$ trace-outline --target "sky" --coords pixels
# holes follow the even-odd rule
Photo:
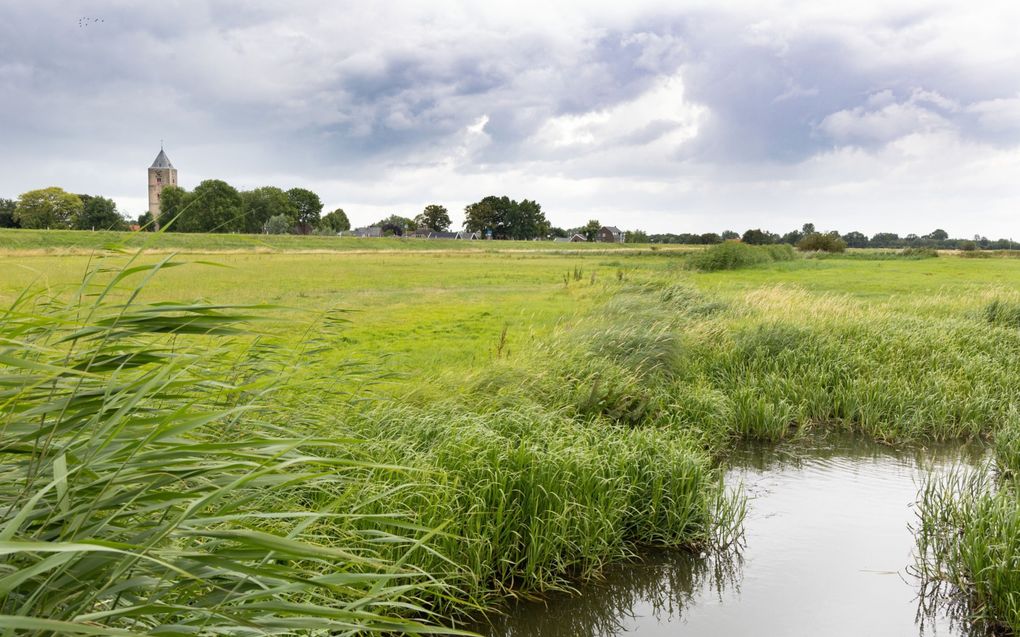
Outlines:
[[[47,186],[110,197],[132,218],[147,209],[146,171],[163,143],[185,189],[215,177],[243,190],[266,185],[308,188],[320,194],[328,211],[341,206],[355,225],[366,225],[392,213],[412,217],[428,204],[443,204],[459,224],[465,205],[491,194],[538,200],[552,225],[568,228],[598,218],[603,224],[655,232],[716,232],[759,227],[781,233],[811,222],[823,230],[925,234],[939,227],[956,236],[1020,237],[1020,2],[822,2],[548,2],[338,2],[334,0],[112,1],[0,0],[0,198]]]

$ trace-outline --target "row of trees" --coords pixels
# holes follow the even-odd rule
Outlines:
[[[488,196],[465,207],[464,229],[497,239],[527,240],[548,237],[551,229],[539,203],[526,199],[518,202],[506,196]],[[394,214],[371,224],[382,229],[384,235],[401,235],[420,230],[443,232],[451,230],[452,223],[447,208],[438,204],[430,204],[424,208],[423,212],[412,218]],[[555,229],[562,233],[566,231]]]
[[[14,228],[102,230],[126,230],[128,226],[127,221],[118,211],[115,203],[110,199],[101,196],[69,193],[58,187],[51,187],[25,192],[16,200],[0,198],[0,227]]]
[[[740,239],[744,243],[759,245],[785,243],[800,247],[805,240],[818,241],[818,236],[838,239],[850,248],[889,248],[928,247],[942,249],[1011,249],[1016,246],[1011,239],[990,240],[986,237],[975,235],[973,239],[950,238],[946,231],[939,229],[925,235],[910,234],[903,236],[893,233],[877,233],[870,237],[860,232],[854,231],[842,234],[836,231],[818,232],[813,224],[807,223],[799,230],[794,230],[781,235],[757,228],[747,230],[742,234],[729,230],[720,233],[690,234],[646,234],[639,231],[628,233],[628,241],[633,233],[638,238],[647,238],[647,242],[654,243],[713,244],[728,240]]]
[[[239,191],[222,180],[204,180],[191,192],[176,186],[168,186],[162,190],[160,222],[176,232],[267,233],[280,234],[289,232],[307,234],[317,231],[330,234],[350,229],[350,223],[342,208],[322,216],[323,203],[317,194],[305,188],[292,188],[286,191],[274,186],[261,187],[248,191]],[[148,228],[155,226],[147,213],[139,219],[139,225]]]
[[[161,197],[161,222],[171,230],[180,232],[307,233],[335,234],[350,229],[350,221],[342,208],[322,216],[323,204],[318,195],[304,188],[285,190],[271,186],[241,192],[222,180],[205,180],[191,192],[176,186],[164,187]],[[627,231],[627,243],[714,244],[736,239],[756,245],[785,243],[807,249],[884,248],[926,247],[948,249],[1014,249],[1012,239],[991,240],[978,234],[971,239],[950,238],[946,231],[937,229],[927,235],[878,233],[869,237],[859,232],[819,232],[808,222],[800,228],[781,235],[757,228],[746,230],[742,235],[730,230],[719,233],[650,234],[639,230]],[[96,195],[72,194],[56,186],[25,192],[16,200],[0,198],[0,227],[99,230],[127,230],[129,224],[111,199]],[[582,226],[566,229],[551,226],[537,201],[525,199],[519,202],[504,196],[488,196],[465,207],[465,229],[498,239],[528,240],[538,238],[564,237],[580,234],[590,241],[595,240],[602,224],[594,218]],[[400,236],[418,230],[449,231],[452,224],[447,208],[438,204],[429,204],[414,218],[393,214],[372,224],[382,228],[384,234]],[[155,229],[154,220],[146,213],[137,219],[142,229]]]

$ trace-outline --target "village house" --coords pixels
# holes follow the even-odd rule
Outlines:
[[[596,241],[608,243],[625,243],[625,233],[616,227],[614,226],[604,226],[599,230]]]

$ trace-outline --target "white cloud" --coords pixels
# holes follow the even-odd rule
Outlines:
[[[892,141],[909,134],[931,132],[951,128],[952,124],[940,114],[928,109],[911,99],[905,102],[893,102],[877,108],[858,107],[839,111],[828,116],[819,124],[818,130],[840,143],[877,142],[882,143]]]

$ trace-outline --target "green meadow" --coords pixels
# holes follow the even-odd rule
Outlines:
[[[448,633],[467,618],[516,598],[560,590],[652,545],[713,552],[739,537],[744,502],[721,487],[728,449],[742,440],[780,441],[823,427],[842,430],[894,444],[979,440],[994,448],[997,465],[967,488],[933,484],[922,503],[922,569],[933,585],[953,587],[974,620],[1016,631],[1020,625],[1015,564],[1020,557],[1020,512],[1015,489],[1020,441],[1020,259],[851,253],[844,258],[816,258],[743,246],[691,250],[490,242],[470,244],[298,237],[267,246],[250,237],[157,235],[137,254],[143,235],[65,240],[3,233],[0,244],[0,398],[0,627],[10,632],[85,634],[281,634]]]

